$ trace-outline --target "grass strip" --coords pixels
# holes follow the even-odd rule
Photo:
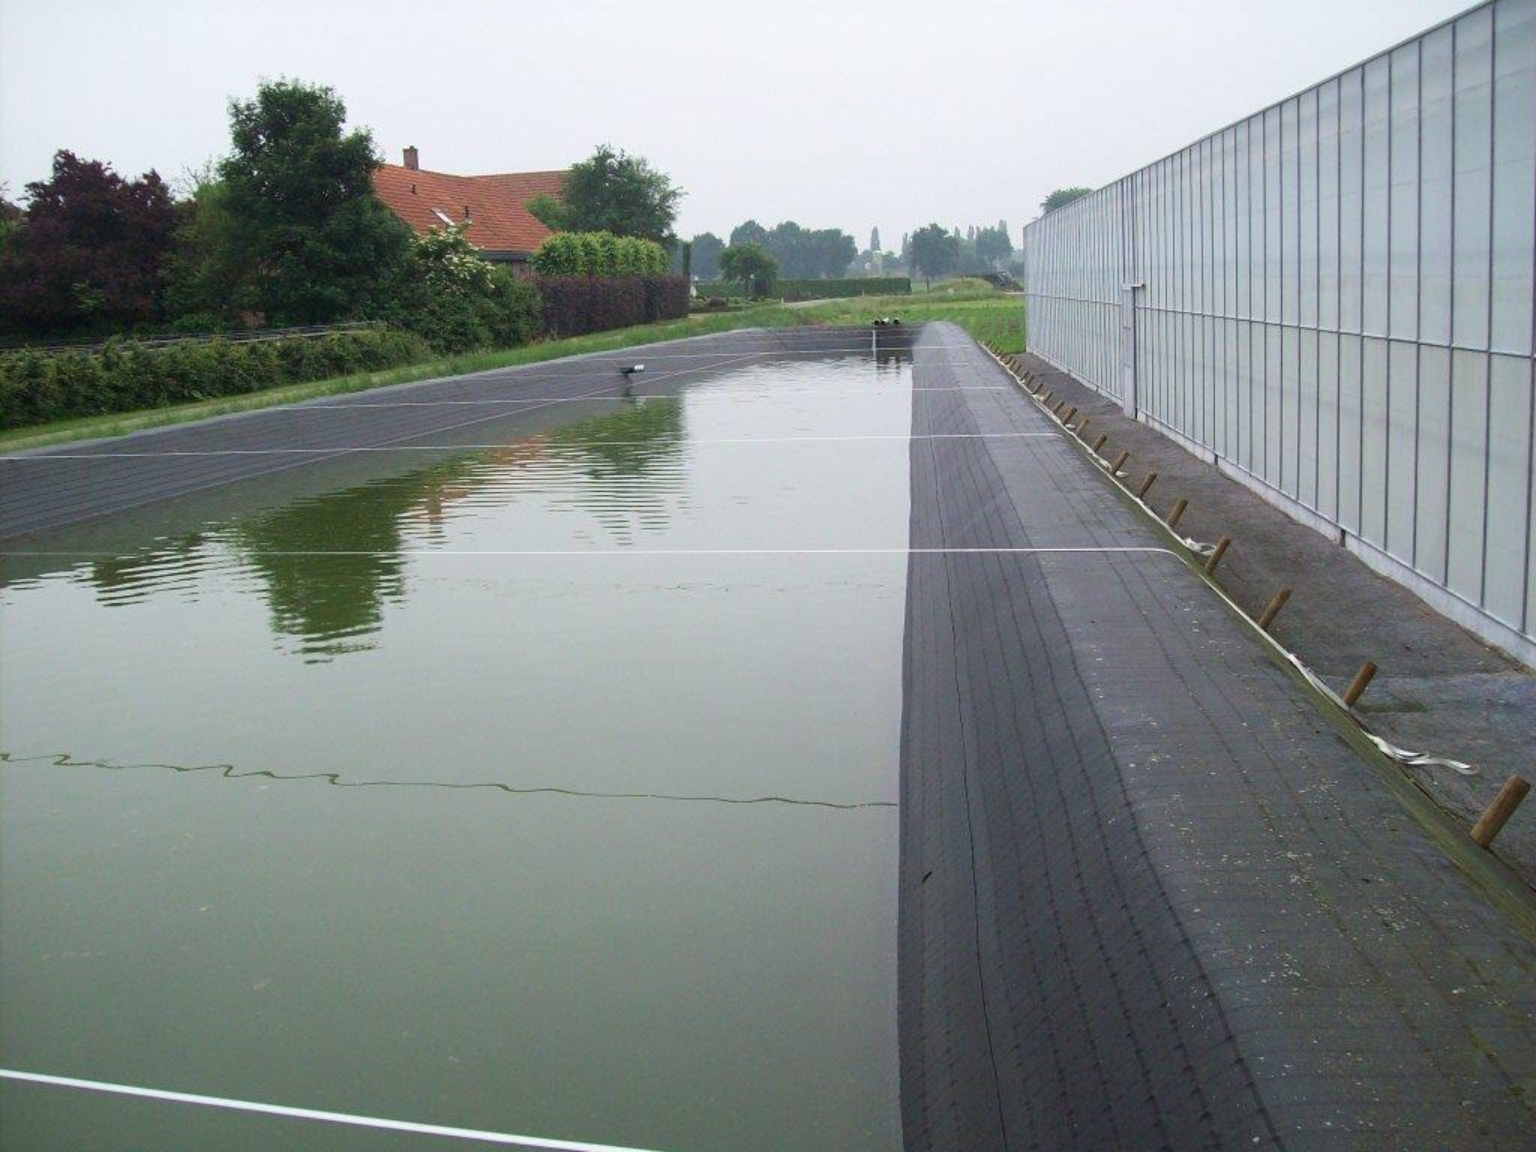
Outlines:
[[[898,316],[904,324],[943,320],[956,323],[979,341],[992,347],[1001,354],[1016,354],[1023,351],[1026,337],[1023,298],[995,292],[978,290],[944,295],[937,292],[921,295],[846,299],[802,308],[797,312],[811,322],[825,324],[864,324],[880,316]]]

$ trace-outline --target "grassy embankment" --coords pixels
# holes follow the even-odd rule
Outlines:
[[[1022,351],[1024,334],[1022,300],[995,292],[983,282],[960,281],[951,288],[936,285],[933,291],[900,296],[849,298],[794,309],[772,303],[575,338],[537,343],[510,350],[473,353],[426,361],[380,372],[357,374],[194,403],[97,417],[79,418],[0,433],[0,451],[14,451],[83,439],[106,438],[140,430],[402,383],[534,363],[586,353],[610,351],[661,341],[751,327],[784,327],[805,324],[865,324],[879,316],[896,316],[908,325],[928,320],[951,320],[1000,353]]]
[[[998,293],[984,281],[956,281],[953,289],[936,284],[931,292],[914,292],[907,296],[856,298],[821,303],[796,310],[798,314],[814,324],[864,324],[879,316],[895,316],[907,325],[932,320],[944,320],[954,322],[999,354],[1015,354],[1023,351],[1025,335],[1024,307],[1022,297]]]

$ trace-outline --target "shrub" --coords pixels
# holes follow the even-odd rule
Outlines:
[[[457,353],[476,349],[517,347],[536,337],[542,329],[543,305],[537,288],[503,268],[490,268],[486,289],[470,293],[426,292],[409,296],[408,303],[399,300],[390,314],[393,323],[420,336],[437,353]]]
[[[542,304],[537,289],[505,267],[484,261],[458,227],[434,229],[413,239],[411,255],[403,271],[393,282],[387,314],[393,324],[420,335],[435,352],[455,353],[484,348],[507,348],[521,345],[537,335],[542,325]]]
[[[95,351],[51,353],[33,349],[0,356],[0,429],[10,429],[74,417],[95,416],[252,392],[281,385],[397,366],[426,358],[428,349],[419,336],[409,332],[382,328],[326,334],[321,337],[298,337],[236,342],[222,339],[155,345],[116,340]]]

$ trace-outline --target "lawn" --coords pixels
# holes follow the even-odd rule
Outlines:
[[[1000,353],[1016,353],[1024,349],[1023,299],[996,292],[982,282],[967,282],[909,295],[842,299],[794,309],[778,304],[766,304],[718,313],[699,313],[682,320],[615,330],[588,336],[541,342],[510,350],[479,352],[425,361],[385,371],[339,377],[220,399],[103,416],[79,418],[0,433],[0,451],[14,451],[85,439],[113,437],[140,430],[413,381],[463,374],[748,327],[783,327],[804,324],[866,324],[877,317],[893,316],[909,324],[929,320],[952,321]]]
[[[1023,351],[1025,336],[1023,297],[999,293],[979,281],[980,287],[969,287],[947,292],[937,287],[934,291],[907,296],[873,297],[831,301],[801,309],[799,314],[811,322],[827,324],[862,324],[881,316],[897,317],[908,324],[931,320],[947,320],[955,323],[1000,354],[1015,354]]]

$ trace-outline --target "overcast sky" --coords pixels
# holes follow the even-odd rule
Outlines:
[[[48,172],[53,151],[64,147],[134,175],[153,167],[170,180],[227,148],[226,99],[251,94],[262,77],[288,76],[333,86],[392,163],[406,144],[418,145],[425,169],[467,173],[563,168],[605,141],[647,157],[686,190],[678,232],[727,231],[745,218],[845,228],[863,245],[876,224],[887,247],[930,219],[954,226],[1008,220],[1014,237],[1052,187],[1106,182],[1468,7],[1466,0],[928,0],[924,3],[806,0],[501,0],[0,0],[0,178],[12,199]]]

